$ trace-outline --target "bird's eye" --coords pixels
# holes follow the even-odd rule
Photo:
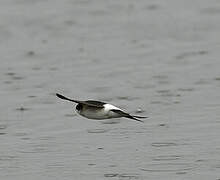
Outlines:
[[[76,109],[76,110],[80,111],[82,109],[82,105],[81,104],[77,104]]]

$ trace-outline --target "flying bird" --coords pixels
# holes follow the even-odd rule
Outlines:
[[[81,115],[89,119],[94,119],[101,120],[105,119],[118,118],[123,117],[135,120],[140,122],[144,122],[143,121],[139,119],[144,118],[148,118],[143,116],[130,115],[130,114],[125,112],[121,109],[113,105],[103,102],[92,100],[83,101],[71,99],[66,97],[62,95],[57,93],[56,96],[64,100],[70,101],[78,104],[76,106],[76,111]]]

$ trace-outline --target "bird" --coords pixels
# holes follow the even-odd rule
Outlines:
[[[121,109],[115,106],[114,105],[99,101],[94,100],[90,100],[84,101],[71,99],[64,96],[60,94],[56,93],[56,96],[61,99],[76,103],[77,103],[76,108],[77,113],[84,117],[88,118],[89,119],[103,120],[105,119],[118,118],[123,117],[131,119],[136,121],[143,122],[145,122],[139,119],[146,118],[148,117],[143,116],[130,115],[130,114],[125,112]]]

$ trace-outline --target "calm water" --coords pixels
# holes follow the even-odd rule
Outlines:
[[[118,179],[123,180],[168,179],[220,179],[220,50],[220,1],[213,0],[177,1],[172,0],[162,1],[118,1],[84,0],[66,1],[52,0],[45,1],[15,0],[1,0],[0,5],[0,64],[0,115],[0,179],[8,180],[17,179],[47,179],[105,180]],[[74,111],[74,105],[60,100],[54,96],[58,92],[77,99],[96,99],[112,103],[134,114],[146,115],[150,117],[143,123],[121,118],[107,121],[92,121],[79,116]]]

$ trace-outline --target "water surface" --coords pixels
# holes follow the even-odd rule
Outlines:
[[[220,27],[220,1],[186,1],[182,2],[170,0],[166,1],[108,1],[70,0],[60,1],[32,1],[28,0],[16,1],[0,1],[1,20],[0,25],[0,74],[0,96],[1,100],[0,109],[0,179],[72,179],[89,180],[118,179],[122,180],[169,179],[220,179],[220,173],[220,75],[220,64],[219,55],[220,41],[219,37]],[[122,118],[103,122],[88,120],[76,115],[73,104],[62,101],[54,96],[57,92],[81,100],[96,99],[112,103],[132,113],[150,116],[142,123]]]

